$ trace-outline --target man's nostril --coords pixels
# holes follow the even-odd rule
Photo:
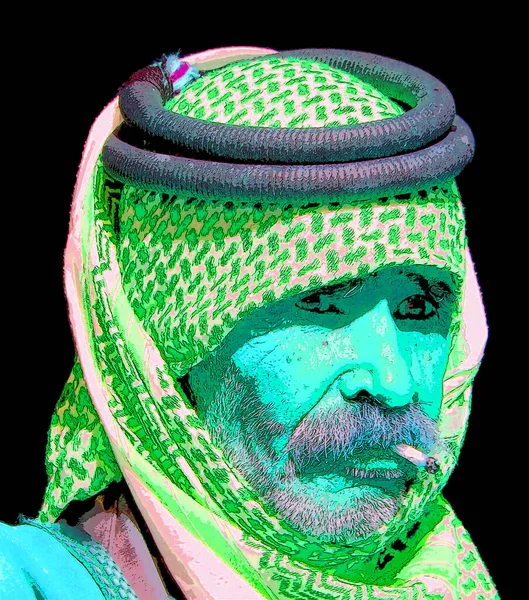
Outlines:
[[[354,397],[349,400],[363,403],[367,403],[376,406],[381,406],[382,402],[366,390],[360,390]]]

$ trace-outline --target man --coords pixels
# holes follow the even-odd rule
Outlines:
[[[120,113],[114,101],[96,121],[85,150],[75,194],[66,259],[65,279],[78,358],[51,425],[48,454],[49,483],[39,520],[4,530],[8,588],[13,594],[68,597],[75,581],[84,596],[162,598],[180,593],[187,598],[443,598],[498,597],[493,584],[469,536],[440,493],[456,463],[467,423],[472,380],[479,366],[486,337],[483,308],[466,242],[462,206],[454,179],[473,154],[470,130],[454,113],[450,95],[440,82],[414,68],[382,58],[343,51],[307,50],[276,54],[267,49],[231,48],[210,51],[181,61],[173,55],[135,74],[120,92]],[[115,490],[122,477],[127,489]]]

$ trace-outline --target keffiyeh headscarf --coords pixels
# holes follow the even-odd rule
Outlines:
[[[116,98],[97,118],[87,142],[76,185],[65,262],[65,281],[78,357],[51,422],[47,458],[49,482],[40,516],[42,522],[56,520],[71,501],[89,498],[124,476],[178,585],[189,598],[416,598],[497,598],[494,586],[466,530],[440,493],[456,465],[467,426],[473,379],[481,361],[487,330],[481,298],[465,236],[463,208],[454,178],[469,156],[435,174],[414,152],[420,145],[410,136],[402,164],[382,161],[368,148],[355,165],[355,186],[350,189],[344,148],[334,158],[326,133],[377,122],[390,139],[394,122],[406,115],[406,100],[395,101],[364,77],[328,61],[259,49],[230,48],[206,52],[180,61],[171,56],[137,74],[121,92],[121,112]],[[215,445],[178,380],[220,344],[236,323],[256,309],[295,294],[371,273],[385,265],[428,264],[450,270],[458,284],[458,307],[450,330],[451,346],[438,428],[449,452],[437,458],[440,470],[418,476],[393,520],[370,537],[348,546],[327,543],[300,533],[264,509],[258,497]],[[232,159],[222,155],[221,139],[198,130],[177,141],[162,132],[172,124],[169,113],[199,124],[222,124],[257,134],[265,129],[291,130],[297,135],[320,128],[326,164],[335,163],[335,178],[326,172],[311,179],[288,170],[289,160],[316,170],[315,142],[283,154],[277,138],[260,162],[253,155],[259,142],[231,143]],[[142,109],[127,92],[134,89],[147,104],[157,85],[168,91],[163,108],[151,121],[154,133],[141,127]],[[368,163],[379,172],[380,185],[365,184]],[[430,117],[446,133],[454,116],[444,124],[432,108]],[[472,145],[470,133],[457,142]]]

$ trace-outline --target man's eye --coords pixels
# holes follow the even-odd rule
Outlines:
[[[333,313],[344,314],[338,308],[330,303],[328,297],[322,294],[314,293],[313,295],[307,296],[297,303],[296,307],[312,312],[319,313]]]
[[[406,319],[425,320],[437,315],[437,307],[423,295],[415,295],[406,299],[400,303],[394,316],[399,319]]]

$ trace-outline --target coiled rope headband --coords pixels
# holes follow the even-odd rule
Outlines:
[[[402,115],[380,121],[344,126],[317,128],[284,128],[246,127],[206,121],[175,113],[165,108],[165,104],[175,93],[174,83],[166,76],[162,63],[137,71],[120,90],[120,106],[126,123],[109,137],[103,149],[103,162],[108,172],[122,182],[161,192],[195,194],[202,197],[259,199],[263,200],[355,196],[377,192],[407,190],[430,182],[450,179],[459,174],[473,157],[474,139],[469,127],[455,112],[454,98],[440,81],[419,69],[401,62],[372,54],[343,50],[303,49],[276,53],[272,56],[315,60],[352,74],[373,85],[392,99],[412,107]]]

